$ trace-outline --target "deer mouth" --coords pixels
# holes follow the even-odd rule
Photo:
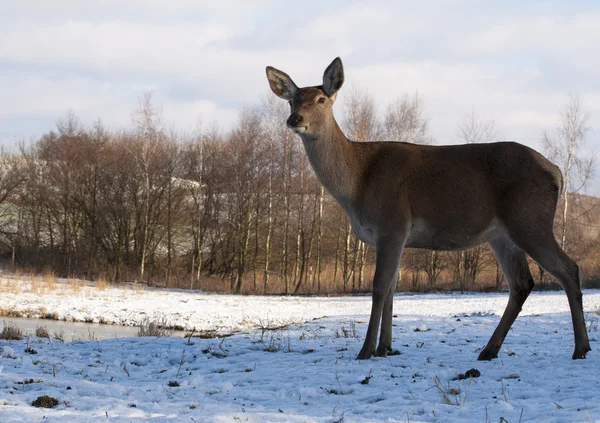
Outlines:
[[[288,127],[289,129],[295,133],[299,134],[303,133],[307,130],[307,126],[295,126],[291,127]]]

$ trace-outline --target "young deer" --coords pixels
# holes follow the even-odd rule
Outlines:
[[[477,359],[484,360],[496,358],[507,333],[534,285],[526,258],[526,253],[561,283],[567,295],[571,311],[575,342],[573,359],[582,359],[590,349],[584,318],[578,265],[558,246],[553,233],[553,223],[557,202],[562,186],[562,175],[558,168],[536,151],[520,144],[512,142],[447,146],[428,146],[397,142],[352,142],[343,134],[333,115],[332,106],[344,81],[342,61],[337,58],[326,68],[321,86],[298,88],[287,74],[271,67],[266,68],[267,77],[273,93],[289,102],[292,110],[286,125],[302,139],[309,160],[319,180],[344,209],[357,236],[363,241],[376,247],[376,268],[373,283],[372,308],[365,341],[356,359],[368,359],[373,356],[386,356],[392,345],[392,306],[401,254],[406,247],[440,250],[458,250],[471,248],[486,242],[490,243],[510,288],[508,304],[498,326]],[[381,331],[377,348],[375,344],[381,321]]]

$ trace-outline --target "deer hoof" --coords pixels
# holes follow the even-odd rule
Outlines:
[[[373,355],[373,350],[374,349],[370,348],[363,347],[359,353],[356,358],[358,360],[365,360],[370,359]]]
[[[387,357],[389,352],[393,351],[392,350],[390,346],[379,346],[376,351],[375,355],[378,357]]]
[[[574,354],[573,352],[572,358],[573,360],[582,359],[586,359],[587,352],[591,351],[591,348],[589,347],[582,349],[575,349]]]
[[[487,349],[483,349],[485,350],[482,350],[478,357],[477,361],[489,361],[498,357],[498,353]]]

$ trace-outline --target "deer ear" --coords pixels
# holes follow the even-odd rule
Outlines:
[[[344,72],[342,62],[338,56],[327,68],[324,73],[323,78],[323,90],[329,97],[333,97],[338,91],[342,86],[344,81]]]
[[[286,100],[292,100],[292,99],[298,88],[291,78],[285,73],[274,68],[270,66],[267,66],[266,71],[267,76],[270,86],[272,90],[277,96]]]

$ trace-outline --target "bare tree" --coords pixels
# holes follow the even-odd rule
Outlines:
[[[20,209],[14,207],[14,201],[13,196],[18,193],[26,179],[25,162],[17,156],[0,151],[0,242],[5,244],[11,249],[11,262],[14,267],[16,247],[20,233],[19,227],[20,219]]]
[[[322,243],[323,233],[323,222],[324,200],[324,188],[322,185],[318,194],[318,213],[317,217],[318,221],[317,232],[317,247],[315,269],[317,285],[317,293],[321,293],[321,283],[322,261],[322,249],[323,241]]]
[[[275,215],[274,210],[275,203],[274,189],[276,174],[276,144],[284,139],[289,135],[287,129],[283,123],[287,112],[284,105],[280,103],[275,95],[271,94],[263,101],[264,127],[267,143],[267,151],[268,167],[267,171],[266,214],[267,224],[264,248],[265,253],[263,275],[263,293],[266,293],[269,285],[270,272]]]
[[[494,119],[486,120],[477,115],[474,107],[470,113],[465,114],[458,126],[458,137],[464,142],[468,144],[477,143],[482,143],[495,141],[500,137],[500,133],[495,124]]]
[[[184,165],[184,176],[188,182],[188,201],[184,203],[191,218],[190,227],[193,240],[193,245],[191,261],[190,284],[190,289],[193,289],[195,283],[199,278],[202,265],[202,254],[206,232],[206,219],[205,211],[207,208],[207,202],[205,197],[206,191],[204,188],[205,180],[204,174],[205,142],[205,137],[201,124],[198,120],[197,127],[197,132],[183,148],[182,153]]]
[[[291,133],[285,132],[283,140],[282,180],[283,202],[284,206],[283,229],[281,244],[280,263],[280,272],[283,276],[285,288],[284,291],[286,295],[290,292],[289,281],[289,271],[290,248],[289,244],[290,222],[291,214],[292,178],[294,157],[297,157],[292,139]]]
[[[426,263],[422,266],[424,271],[427,276],[427,280],[429,289],[433,288],[438,278],[443,270],[443,262],[440,258],[439,252],[432,250],[427,250],[426,253],[428,254],[420,254],[420,256],[426,258]]]
[[[543,131],[542,139],[545,151],[549,158],[558,165],[563,174],[562,209],[560,242],[561,248],[565,247],[568,229],[569,193],[579,193],[594,176],[595,156],[586,151],[586,136],[589,131],[587,124],[589,119],[589,113],[584,110],[579,96],[570,94],[560,113],[560,122],[558,127],[551,132]]]
[[[381,125],[377,118],[376,113],[375,101],[367,90],[353,86],[344,101],[345,116],[343,124],[344,128],[353,140],[363,142],[379,138],[383,135]]]
[[[140,266],[140,279],[143,281],[149,242],[150,228],[151,199],[150,196],[152,195],[151,170],[152,163],[156,156],[157,149],[163,135],[162,128],[163,123],[162,118],[162,111],[153,104],[153,92],[146,92],[138,101],[137,107],[133,113],[132,118],[133,122],[136,126],[138,141],[135,149],[132,151],[140,177],[143,179],[143,186],[142,201],[143,215],[139,240]]]
[[[260,110],[253,108],[243,109],[239,117],[238,122],[233,130],[227,146],[230,173],[233,178],[232,195],[232,203],[234,215],[233,223],[236,234],[235,250],[237,270],[235,276],[235,284],[232,279],[231,289],[240,294],[242,288],[244,273],[247,269],[248,261],[248,248],[254,221],[257,217],[255,211],[255,206],[258,199],[258,194],[256,184],[259,179],[259,171],[261,167],[259,163],[261,155],[259,142],[263,139],[262,118]]]
[[[24,162],[17,156],[0,151],[0,208],[3,204],[7,203],[13,193],[18,190],[25,178],[27,174],[22,170]]]
[[[384,128],[386,139],[394,141],[422,144],[433,144],[433,139],[429,133],[429,126],[428,119],[425,113],[425,105],[423,97],[417,92],[412,95],[406,94],[398,98],[388,106],[385,116],[384,123]]]

